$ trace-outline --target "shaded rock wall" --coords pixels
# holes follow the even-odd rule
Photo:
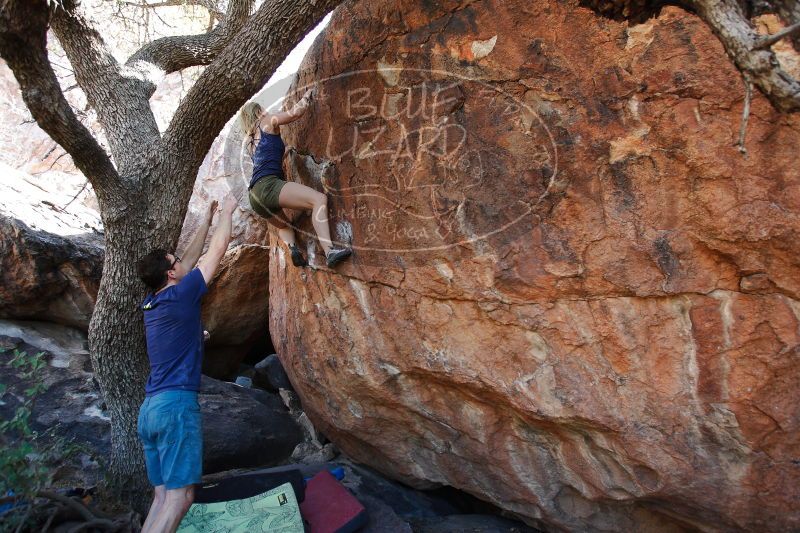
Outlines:
[[[102,238],[89,234],[88,238],[72,239],[34,230],[19,220],[0,216],[0,269],[2,273],[2,282],[0,286],[0,316],[18,318],[37,318],[86,329],[92,314],[102,272],[103,248]]]
[[[68,212],[61,209],[74,195],[44,182],[39,183],[26,174],[0,163],[0,317],[23,318],[37,318],[77,327],[87,328],[95,302],[101,276],[104,246],[100,221],[97,213],[80,204],[74,205]]]
[[[308,115],[283,133],[291,152],[287,167],[292,178],[327,192],[337,237],[356,246],[355,258],[331,273],[312,252],[313,269],[293,269],[282,247],[273,246],[270,264],[270,324],[273,341],[312,421],[348,455],[416,486],[451,485],[484,498],[548,530],[612,531],[791,531],[800,528],[800,408],[795,398],[800,387],[800,263],[798,259],[800,180],[796,159],[800,138],[800,117],[778,115],[759,94],[754,98],[745,158],[735,148],[743,97],[741,79],[701,20],[674,7],[640,26],[601,19],[573,2],[474,1],[345,3],[310,53],[298,86],[318,81],[318,94]],[[311,253],[316,245],[307,235],[301,238]],[[314,236],[307,220],[300,228]]]
[[[59,474],[88,480],[86,487],[95,484],[103,475],[103,459],[110,451],[110,421],[93,375],[85,333],[80,330],[50,323],[27,321],[12,321],[0,319],[0,368],[4,369],[0,382],[9,387],[0,404],[0,417],[11,419],[24,396],[23,391],[33,383],[5,364],[14,357],[14,349],[31,355],[42,352],[46,363],[37,376],[47,388],[36,400],[31,419],[32,428],[37,431],[53,430],[55,434],[84,446],[90,457],[83,457],[85,472],[64,471]],[[203,472],[209,473],[238,468],[274,465],[287,461],[303,436],[301,429],[289,414],[279,395],[255,389],[249,389],[203,376],[198,400],[203,413]],[[71,463],[59,467],[74,467]]]
[[[267,334],[268,298],[268,273],[269,247],[250,244],[236,246],[227,251],[215,276],[209,286],[209,293],[203,298],[202,311],[202,323],[212,336],[207,343],[203,370],[205,374],[220,378],[233,379],[248,351],[257,340]]]

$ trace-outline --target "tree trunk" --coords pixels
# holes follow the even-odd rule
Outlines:
[[[136,270],[137,261],[155,247],[161,247],[172,251],[179,238],[183,219],[188,207],[188,198],[174,196],[176,184],[181,182],[174,173],[164,170],[173,167],[166,157],[158,163],[143,162],[141,167],[151,169],[141,175],[141,179],[125,179],[124,183],[150,183],[147,191],[115,191],[103,195],[106,204],[101,206],[106,245],[103,275],[94,312],[89,326],[89,344],[93,368],[107,406],[111,422],[111,453],[108,459],[108,488],[119,501],[130,504],[141,513],[146,513],[152,489],[145,474],[143,450],[137,434],[138,411],[144,396],[144,387],[149,371],[141,305],[145,293]]]
[[[89,342],[92,364],[111,418],[111,454],[108,460],[108,478],[112,483],[109,488],[124,501],[130,501],[139,511],[149,493],[146,481],[142,448],[136,432],[138,410],[144,395],[144,384],[149,371],[146,352],[142,315],[139,306],[142,294],[136,271],[136,260],[145,254],[142,221],[136,221],[132,215],[109,222],[104,216],[106,247],[103,273],[95,309],[89,326]]]

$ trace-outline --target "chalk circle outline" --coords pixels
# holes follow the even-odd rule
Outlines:
[[[558,147],[550,130],[539,114],[527,104],[519,100],[505,91],[479,79],[439,69],[423,69],[400,67],[383,67],[379,69],[365,69],[350,71],[332,76],[295,88],[292,92],[296,94],[304,93],[307,89],[322,85],[329,81],[362,74],[379,74],[395,71],[402,72],[417,72],[450,77],[478,84],[510,99],[533,116],[547,135],[553,155],[553,168],[547,185],[535,202],[531,204],[519,201],[527,207],[519,216],[492,231],[455,242],[435,246],[407,248],[381,248],[355,245],[351,242],[331,241],[340,246],[348,246],[357,251],[389,253],[404,253],[425,252],[446,250],[454,247],[486,240],[493,236],[506,231],[532,213],[558,186]],[[238,118],[226,137],[224,152],[233,131],[242,134],[237,160],[239,161],[239,176],[246,190],[249,185],[250,178],[243,165],[245,157],[249,158]],[[290,227],[305,237],[314,239],[317,235],[289,223]],[[264,108],[269,109],[281,103],[286,98],[286,94]],[[281,81],[300,77],[296,74]],[[247,207],[248,212],[254,213],[251,208]],[[281,82],[276,82],[273,86]]]

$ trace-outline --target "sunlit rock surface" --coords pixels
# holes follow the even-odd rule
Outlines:
[[[95,211],[82,205],[69,205],[74,194],[71,190],[46,181],[35,181],[28,175],[0,163],[0,317],[15,318],[42,319],[66,325],[87,328],[96,299],[102,270],[104,245],[99,217]]]
[[[699,19],[674,7],[638,26],[601,19],[587,9],[553,1],[399,2],[345,3],[308,56],[298,87],[317,81],[317,94],[308,115],[285,130],[290,178],[328,192],[336,238],[355,245],[355,257],[332,272],[325,268],[308,219],[301,240],[316,268],[295,269],[274,236],[270,265],[270,322],[273,341],[312,421],[348,455],[416,486],[451,485],[490,501],[546,529],[578,531],[794,531],[800,528],[800,350],[799,174],[800,116],[779,116],[761,95],[755,95],[743,156],[736,147],[743,99],[742,81],[715,38]]]

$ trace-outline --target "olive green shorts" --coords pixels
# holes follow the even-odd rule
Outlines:
[[[281,211],[279,200],[280,191],[287,182],[274,175],[268,175],[258,179],[256,183],[249,192],[249,199],[251,207],[256,213],[265,218],[270,218]]]

